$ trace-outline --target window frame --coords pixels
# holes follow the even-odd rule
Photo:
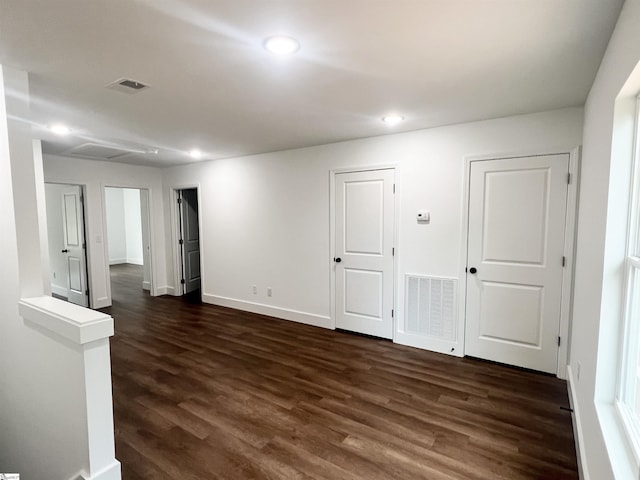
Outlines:
[[[624,262],[624,275],[622,295],[622,325],[620,367],[615,395],[615,408],[622,425],[626,439],[631,448],[636,465],[640,465],[640,397],[639,393],[640,383],[640,157],[640,95],[637,95],[635,103],[632,152],[632,165],[630,181],[630,193],[627,224],[627,233]],[[639,405],[637,414],[635,405]]]

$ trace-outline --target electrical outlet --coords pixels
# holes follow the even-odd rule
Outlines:
[[[271,287],[267,287],[267,295],[268,297],[272,297],[272,289]]]
[[[257,286],[255,285],[252,286],[252,291],[254,295],[257,294]]]

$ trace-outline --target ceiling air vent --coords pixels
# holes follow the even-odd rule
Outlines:
[[[84,143],[86,144],[78,145],[62,153],[65,155],[100,160],[111,160],[131,153],[129,150],[115,146],[110,146],[93,143]]]
[[[123,78],[121,78],[107,85],[107,88],[115,90],[124,93],[133,94],[138,93],[149,88],[149,85],[144,84],[135,80]]]

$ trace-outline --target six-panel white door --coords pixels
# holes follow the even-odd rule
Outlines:
[[[63,219],[64,247],[62,251],[66,256],[69,283],[67,293],[68,301],[85,307],[89,306],[87,290],[87,274],[85,248],[83,206],[81,188],[77,185],[63,191]]]
[[[335,223],[336,320],[336,328],[348,330],[389,339],[393,336],[393,290],[394,192],[394,179],[395,173],[393,169],[377,170],[336,174]]]
[[[467,294],[465,344],[465,354],[477,357],[556,374],[563,271],[563,258],[569,155],[562,154],[472,162],[470,170]]]

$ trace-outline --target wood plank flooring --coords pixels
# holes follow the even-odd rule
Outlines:
[[[469,359],[461,359],[396,345],[390,342],[361,337],[208,305],[190,304],[174,297],[151,297],[141,289],[141,269],[126,265],[112,268],[113,307],[103,310],[114,316],[116,333],[111,344],[117,457],[122,463],[123,479],[350,479],[355,480],[396,479],[578,479],[570,415],[565,383],[552,377]]]

